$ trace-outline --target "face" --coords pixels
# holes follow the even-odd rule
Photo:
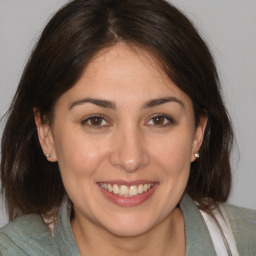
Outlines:
[[[124,236],[133,236],[142,234],[152,229],[165,220],[170,218],[184,192],[189,175],[191,162],[195,160],[195,156],[201,144],[205,125],[203,121],[196,128],[191,99],[163,74],[157,65],[155,60],[142,50],[130,48],[122,43],[99,53],[91,62],[78,82],[68,91],[60,97],[55,106],[54,120],[52,126],[42,125],[37,118],[40,143],[45,154],[51,154],[48,160],[58,162],[64,185],[69,196],[74,205],[75,218],[89,223],[114,234]]]

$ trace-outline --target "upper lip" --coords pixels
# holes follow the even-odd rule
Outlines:
[[[113,180],[109,181],[103,180],[105,181],[96,182],[99,183],[113,184],[122,185],[130,186],[134,185],[147,184],[153,184],[157,183],[156,181],[148,180],[137,180],[131,181],[117,180]]]

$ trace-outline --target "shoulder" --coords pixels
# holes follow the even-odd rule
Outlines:
[[[255,221],[256,219],[256,210],[249,209],[232,205],[230,204],[223,204],[223,206],[228,213],[234,218],[247,218],[251,219]]]
[[[0,255],[4,256],[19,255],[58,255],[57,248],[49,230],[42,220],[41,216],[34,214],[29,214],[18,218],[10,222],[5,226],[0,229]]]
[[[241,255],[256,255],[256,211],[240,207],[238,207],[233,205],[225,204],[223,206],[228,216],[233,232],[237,244],[238,250],[239,250]],[[248,252],[252,253],[254,254],[248,254],[250,253]]]
[[[252,231],[253,229],[255,233],[256,231],[256,211],[254,210],[249,209],[235,206],[234,205],[224,204],[223,206],[225,209],[231,222],[235,222],[237,224],[247,225],[251,227]]]

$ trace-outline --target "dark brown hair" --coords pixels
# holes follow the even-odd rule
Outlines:
[[[194,200],[198,201],[201,206],[210,207],[216,202],[223,202],[228,198],[231,184],[231,175],[229,157],[233,134],[228,115],[222,100],[217,73],[214,62],[207,46],[191,23],[183,14],[170,4],[163,0],[75,0],[66,5],[56,13],[45,28],[26,66],[10,108],[6,115],[7,121],[3,134],[1,147],[2,151],[1,172],[2,188],[5,198],[10,219],[29,213],[37,213],[46,215],[51,209],[59,206],[65,193],[59,170],[58,164],[48,162],[43,154],[38,140],[34,117],[33,109],[37,109],[45,122],[51,122],[55,102],[60,96],[74,85],[93,56],[102,49],[121,42],[146,50],[158,60],[162,68],[172,81],[192,99],[196,124],[202,115],[208,117],[208,122],[203,143],[200,152],[200,158],[191,164],[191,171],[186,191]]]

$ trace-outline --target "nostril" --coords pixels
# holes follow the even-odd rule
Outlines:
[[[110,157],[110,161],[113,166],[120,168],[128,172],[134,172],[148,165],[150,161],[150,157],[144,140],[143,141],[143,136],[137,128],[133,126],[119,128],[114,138],[115,140],[111,149]]]
[[[126,171],[127,172],[133,172],[138,171],[138,170],[143,168],[148,165],[150,161],[150,157],[145,150],[140,152],[137,152],[136,154],[133,152],[134,153],[129,155],[128,156],[127,151],[125,155],[124,152],[112,152],[111,156],[110,157],[110,161],[112,165],[120,169],[122,169]]]

